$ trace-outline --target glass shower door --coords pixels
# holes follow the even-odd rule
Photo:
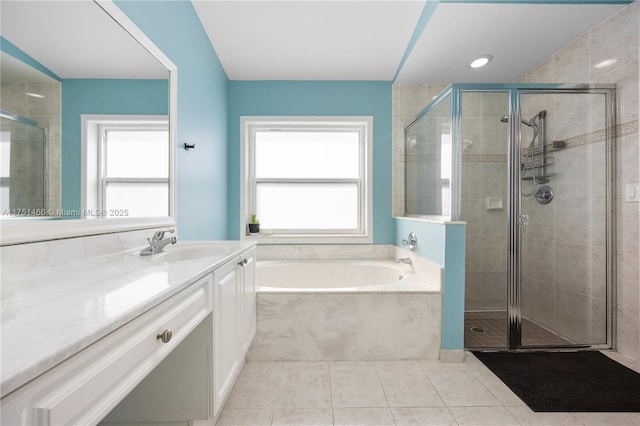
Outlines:
[[[508,348],[508,343],[508,240],[508,192],[509,170],[508,161],[509,125],[503,118],[509,111],[509,91],[463,90],[461,94],[461,164],[460,219],[466,222],[465,308],[465,348]]]
[[[610,306],[610,297],[607,258],[610,254],[607,228],[610,224],[607,162],[611,120],[605,92],[593,90],[589,91],[520,92],[521,121],[520,128],[520,208],[521,216],[520,237],[520,285],[521,347],[560,347],[603,346],[608,343],[608,310]]]

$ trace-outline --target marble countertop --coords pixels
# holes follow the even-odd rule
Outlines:
[[[218,241],[214,242],[182,242],[166,248],[167,255],[139,256],[140,248],[109,255],[99,256],[27,272],[2,274],[1,293],[1,362],[0,394],[4,396],[53,367],[187,287],[243,251],[255,245],[256,242]],[[185,258],[169,258],[180,250]]]

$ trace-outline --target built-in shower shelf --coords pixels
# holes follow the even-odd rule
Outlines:
[[[550,177],[552,177],[556,175],[552,173],[550,174],[540,175],[536,175],[535,178],[538,181],[543,181],[544,179],[545,183]],[[531,176],[524,176],[526,177],[522,177],[522,180],[528,181],[533,180],[533,177]]]
[[[550,166],[554,164],[553,158],[551,157],[546,157],[544,163],[542,164],[530,165],[526,165],[526,163],[521,163],[521,169],[524,170],[540,169],[544,167]]]

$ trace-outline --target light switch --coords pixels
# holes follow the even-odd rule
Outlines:
[[[636,183],[631,183],[633,184],[626,184],[625,187],[625,202],[640,202],[640,184]]]

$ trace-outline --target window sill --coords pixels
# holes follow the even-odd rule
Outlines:
[[[259,244],[266,244],[264,245],[277,244],[372,244],[373,240],[371,236],[367,235],[271,235],[262,234],[258,235],[242,235],[240,239],[246,241],[255,241]]]

